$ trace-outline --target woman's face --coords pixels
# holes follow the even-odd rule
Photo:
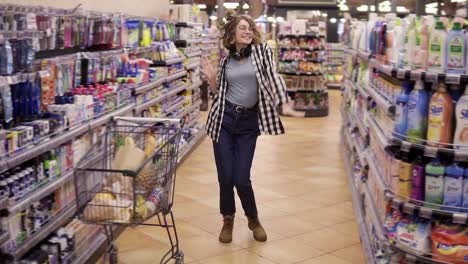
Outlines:
[[[236,28],[235,35],[235,44],[241,45],[245,45],[246,46],[251,44],[253,39],[253,29],[246,20],[242,19],[238,24]]]

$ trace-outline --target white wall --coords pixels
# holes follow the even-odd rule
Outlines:
[[[82,8],[88,10],[104,12],[121,12],[127,14],[138,16],[159,17],[167,16],[170,8],[169,0],[78,0],[80,1],[74,0],[0,0],[0,4],[15,4],[24,5],[45,6],[70,9],[75,8],[78,4],[82,4]]]

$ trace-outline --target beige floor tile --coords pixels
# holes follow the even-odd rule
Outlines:
[[[275,262],[285,264],[294,263],[322,255],[322,254],[326,253],[307,245],[300,241],[293,239],[288,238],[276,241],[262,245],[257,246],[249,250],[259,255]]]
[[[327,255],[318,256],[320,257],[310,259],[302,262],[297,263],[299,264],[351,264],[351,262],[346,261],[335,256],[330,254],[325,254]]]
[[[191,202],[189,202],[174,204],[173,208],[174,214],[177,218],[188,218],[200,216],[207,214],[215,213],[216,211],[215,209],[209,206],[200,203],[195,201]]]
[[[315,203],[305,202],[305,201],[298,198],[290,197],[289,198],[281,199],[271,201],[267,201],[263,203],[268,206],[288,213],[293,214],[306,211],[311,209],[323,207],[324,205],[319,203]]]
[[[142,248],[165,249],[169,249],[168,244],[158,241],[147,235],[143,233],[138,230],[127,229],[126,231],[121,234],[116,242],[116,246],[119,248],[119,252],[123,252],[132,251],[136,249]]]
[[[240,250],[242,248],[232,243],[228,244],[224,244],[218,241],[218,237],[213,235],[206,235],[204,236],[198,236],[186,239],[183,241],[181,241],[181,246],[184,253],[197,261],[208,258],[223,255],[232,252]]]
[[[345,248],[360,242],[359,239],[351,235],[344,234],[329,228],[324,228],[317,230],[302,235],[294,236],[293,238],[306,242],[307,245],[311,245],[315,248],[328,252],[336,251],[336,250]]]
[[[188,238],[205,235],[209,233],[181,219],[176,219],[176,224],[177,232],[180,242]],[[135,227],[135,229],[146,235],[163,243],[170,243],[167,232],[165,228],[152,226],[148,226],[140,225],[142,226]],[[171,230],[172,233],[172,229]]]
[[[330,228],[345,234],[356,236],[359,236],[359,229],[357,223],[353,220],[338,224],[331,226],[330,227]]]
[[[354,264],[359,264],[366,263],[366,260],[363,253],[361,244],[355,244],[355,245],[335,251],[332,254],[342,259]]]
[[[253,253],[246,250],[242,250],[240,251],[239,251],[220,256],[207,259],[203,260],[200,260],[199,263],[204,264],[260,264],[273,264],[275,263],[267,259],[261,257]]]
[[[285,217],[274,218],[263,221],[263,225],[266,230],[270,230],[281,235],[289,237],[294,236],[305,233],[322,228],[323,226],[319,224],[303,220],[295,216],[283,216]]]
[[[312,223],[316,223],[325,226],[330,226],[349,221],[349,218],[342,217],[335,214],[318,209],[313,209],[306,211],[296,214],[297,217],[303,220],[304,220],[308,221]]]
[[[161,250],[155,250],[155,249],[151,247],[147,247],[145,248],[136,248],[130,251],[123,252],[119,251],[118,255],[119,263],[124,263],[128,264],[141,263],[153,264],[160,263],[161,258],[165,255],[165,251]]]

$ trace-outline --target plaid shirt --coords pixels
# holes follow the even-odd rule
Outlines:
[[[284,134],[284,128],[276,110],[276,106],[287,102],[286,86],[284,80],[276,71],[276,67],[272,50],[267,44],[252,45],[252,52],[251,56],[257,79],[258,85],[259,100],[258,104],[259,112],[258,121],[261,134],[270,135],[275,135]],[[217,76],[217,80],[218,92],[213,99],[212,106],[208,116],[206,128],[207,133],[214,141],[218,142],[224,114],[226,92],[228,86],[225,74],[227,62],[230,58],[229,55],[221,60]]]

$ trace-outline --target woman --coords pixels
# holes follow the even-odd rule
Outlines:
[[[202,63],[202,70],[210,85],[210,90],[214,96],[206,127],[207,132],[212,139],[220,189],[220,211],[223,216],[223,225],[219,238],[220,242],[227,243],[232,241],[235,207],[234,186],[237,191],[248,220],[248,225],[257,241],[263,242],[267,240],[267,235],[259,220],[254,194],[250,178],[250,172],[258,135],[262,133],[272,135],[284,134],[284,129],[275,107],[286,103],[287,99],[284,81],[276,72],[272,49],[261,41],[261,36],[251,18],[245,15],[228,15],[226,24],[223,29],[223,44],[229,52],[229,56],[221,60],[219,69],[217,73],[205,59]]]

